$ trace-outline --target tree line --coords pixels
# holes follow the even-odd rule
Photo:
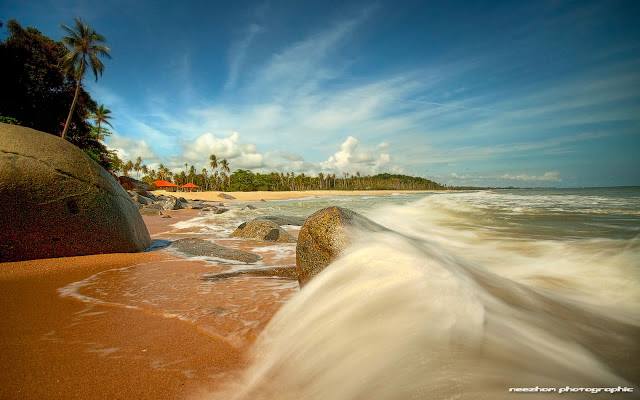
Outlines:
[[[231,173],[227,159],[219,160],[214,154],[209,157],[209,169],[205,168],[198,172],[194,165],[184,164],[184,170],[177,173],[173,172],[163,164],[159,165],[157,169],[151,169],[144,164],[142,158],[138,157],[135,162],[131,161],[119,161],[115,167],[115,173],[120,172],[126,176],[134,173],[136,178],[149,183],[159,180],[167,180],[180,186],[190,183],[197,185],[200,190],[231,191],[290,191],[313,190],[439,190],[448,189],[447,185],[442,185],[425,178],[385,173],[373,175],[363,175],[358,172],[352,174],[345,172],[340,175],[319,173],[315,176],[309,176],[303,173],[297,174],[290,172],[255,173],[249,170],[238,169]]]

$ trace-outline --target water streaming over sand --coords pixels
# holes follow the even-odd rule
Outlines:
[[[528,398],[590,398],[594,394],[582,392],[557,393],[562,388],[635,388],[635,393],[597,393],[598,397],[637,398],[640,373],[640,229],[640,193],[639,189],[597,190],[495,191],[433,195],[398,205],[388,203],[359,210],[395,232],[364,234],[351,253],[329,266],[275,315],[254,347],[253,365],[238,384],[219,396],[244,399],[493,399],[519,396],[508,388],[553,388],[557,392],[519,394]]]
[[[638,396],[640,369],[640,188],[490,191],[420,195],[358,196],[262,202],[253,203],[258,209],[203,216],[175,224],[169,234],[176,238],[196,236],[259,254],[265,259],[256,265],[223,264],[201,257],[199,267],[173,262],[107,272],[67,287],[61,292],[91,302],[109,302],[139,308],[195,323],[203,330],[232,341],[261,333],[253,349],[252,365],[237,384],[211,398],[264,399],[489,399],[517,397],[508,388],[525,387],[636,387],[633,394],[616,393],[616,398]],[[269,278],[245,277],[205,283],[198,278],[207,272],[295,264],[293,245],[274,245],[226,238],[238,224],[261,215],[305,216],[331,204],[356,210],[393,231],[388,233],[364,234],[348,255],[334,263],[299,293],[295,281]],[[587,398],[592,394],[564,393],[563,398]],[[553,394],[525,394],[531,398],[553,398]],[[276,308],[282,307],[264,329]]]

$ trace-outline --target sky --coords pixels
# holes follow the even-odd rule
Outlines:
[[[15,19],[58,41],[64,34],[59,24],[72,25],[76,16],[106,37],[112,59],[105,61],[104,75],[96,82],[88,73],[85,86],[95,100],[112,111],[113,134],[105,142],[125,160],[140,157],[152,169],[162,163],[178,173],[187,164],[209,169],[209,154],[228,160],[231,170],[250,169],[255,172],[295,172],[309,175],[399,173],[424,177],[447,185],[557,187],[640,185],[640,1],[407,1],[298,0],[226,1],[103,0],[99,2],[68,0],[0,0],[0,21]]]

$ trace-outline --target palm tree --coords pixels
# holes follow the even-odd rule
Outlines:
[[[94,114],[90,114],[89,117],[93,119],[98,126],[97,135],[98,139],[102,141],[101,132],[102,128],[101,127],[101,123],[104,123],[112,127],[113,127],[108,120],[115,118],[110,115],[112,110],[107,109],[101,104],[98,108]]]
[[[131,160],[128,160],[122,167],[123,174],[128,177],[128,173],[133,169],[133,164]]]
[[[213,154],[211,155],[210,156],[210,164],[209,164],[213,171],[214,170],[218,167],[218,162],[217,157]]]
[[[202,169],[202,174],[204,179],[205,191],[209,190],[208,189],[208,184],[207,169],[205,168]]]
[[[75,30],[65,25],[59,26],[70,35],[62,38],[63,43],[68,46],[69,52],[62,57],[59,63],[68,74],[73,74],[77,81],[77,86],[68,117],[61,136],[65,140],[68,130],[77,101],[84,74],[88,65],[91,69],[97,82],[99,73],[101,77],[104,67],[104,65],[98,56],[103,56],[107,58],[112,58],[109,54],[110,47],[100,44],[106,41],[105,37],[101,35],[87,25],[83,24],[80,18],[75,18]]]
[[[223,172],[227,174],[228,178],[228,186],[230,186],[230,181],[231,177],[230,174],[230,170],[228,162],[226,159],[222,159],[220,162],[220,167],[222,171]]]
[[[136,162],[133,167],[134,171],[136,171],[137,175],[138,180],[139,179],[139,175],[141,168],[142,160],[141,156],[138,156],[136,160]]]
[[[143,173],[143,176],[147,176],[149,174],[149,170],[147,166],[146,165],[142,165],[140,168],[142,173]]]

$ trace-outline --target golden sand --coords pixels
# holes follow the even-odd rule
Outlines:
[[[241,330],[237,321],[204,316],[205,326],[174,318],[168,318],[152,305],[136,309],[112,304],[93,304],[60,295],[59,289],[100,273],[107,287],[115,293],[102,293],[103,296],[116,296],[116,303],[127,300],[123,286],[133,292],[145,290],[144,284],[154,286],[159,299],[167,291],[172,290],[172,279],[191,279],[188,291],[183,290],[183,299],[196,298],[201,273],[221,271],[196,261],[186,261],[168,253],[155,251],[135,254],[110,254],[26,261],[0,264],[0,355],[0,399],[161,399],[192,398],[196,393],[213,390],[234,379],[243,368],[246,350],[283,302],[272,302],[267,285],[261,283],[260,278],[222,281],[202,301],[215,305],[232,301],[239,313],[258,313],[254,328]],[[173,218],[144,217],[153,239],[161,238],[171,231],[170,224],[196,216],[196,210],[164,211]],[[129,282],[121,271],[129,267],[136,269],[136,281]],[[208,332],[236,332],[233,341]],[[169,307],[180,308],[184,304],[174,304]]]

